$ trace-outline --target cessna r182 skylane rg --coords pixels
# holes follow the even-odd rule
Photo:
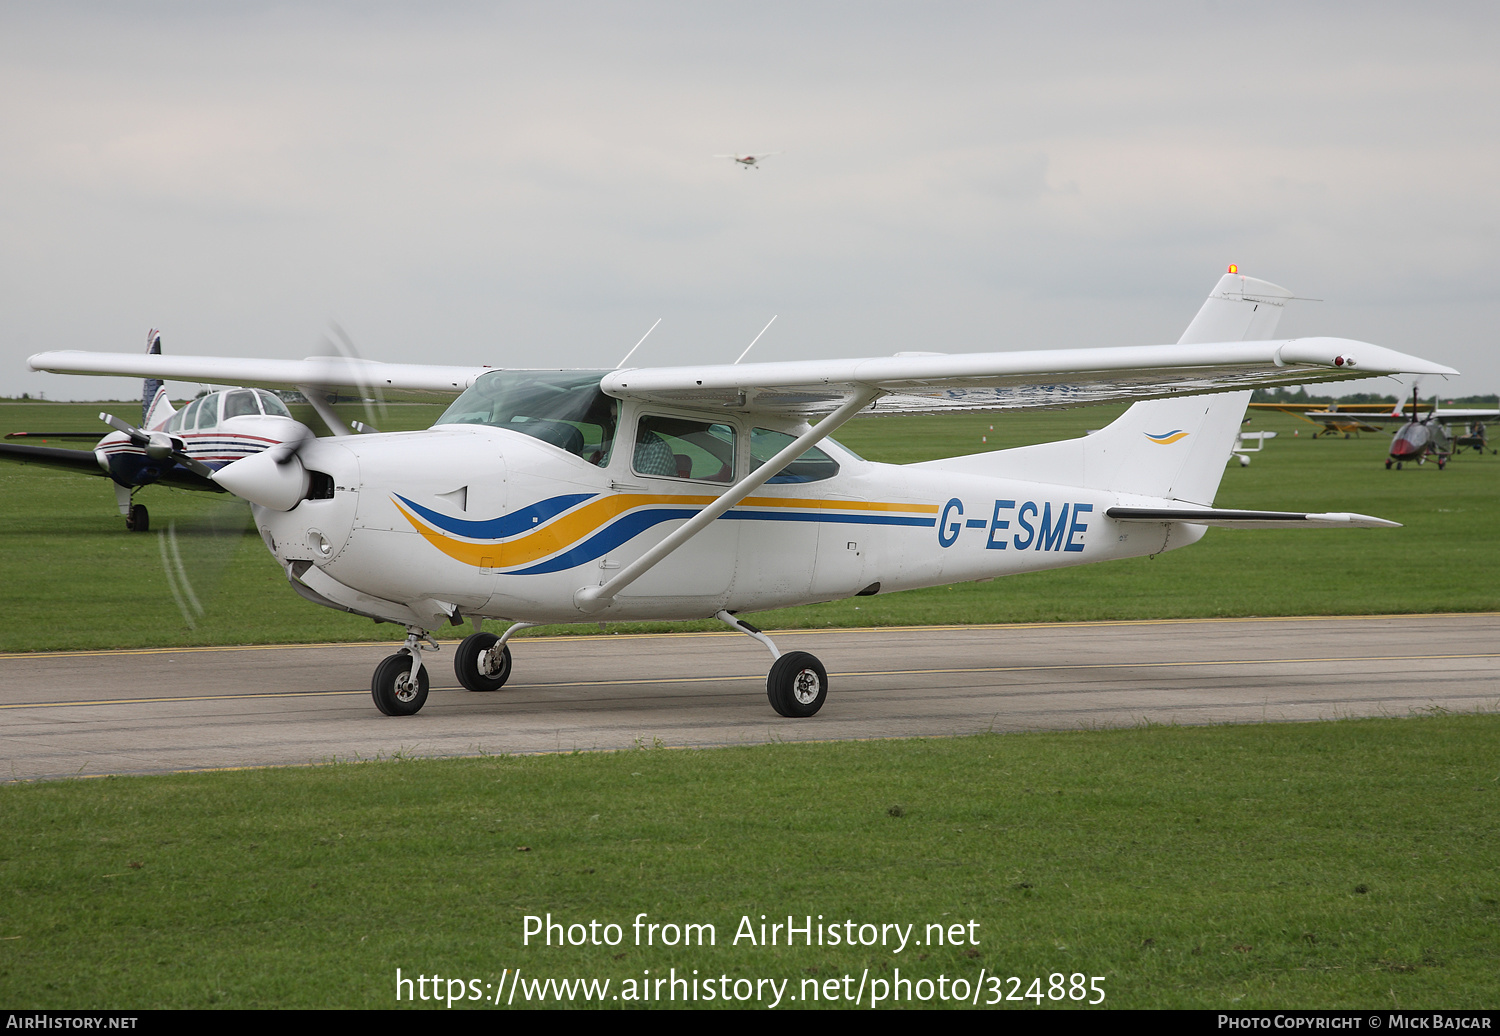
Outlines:
[[[417,713],[429,692],[422,651],[437,649],[428,631],[469,619],[476,628],[456,651],[455,673],[470,691],[498,690],[511,674],[510,635],[537,623],[717,618],[771,650],[768,699],[781,716],[810,717],[822,707],[829,686],[825,668],[805,651],[783,654],[739,613],[1156,553],[1196,542],[1209,526],[1264,528],[1394,525],[1362,514],[1233,511],[1211,506],[1252,388],[1396,373],[1451,374],[1452,369],[1369,344],[1337,338],[1269,340],[1289,291],[1233,272],[1221,279],[1177,345],[614,370],[526,370],[384,364],[347,359],[288,361],[53,352],[31,357],[33,369],[344,391],[377,385],[386,398],[457,397],[429,431],[330,437],[275,447],[214,472],[216,483],[251,502],[260,534],[300,595],[321,605],[406,626],[406,646],[376,667],[373,700],[388,716]],[[905,466],[867,462],[827,436],[857,414],[1055,408],[1140,399],[1109,427],[1085,438]],[[501,636],[479,630],[484,618],[512,622]]]

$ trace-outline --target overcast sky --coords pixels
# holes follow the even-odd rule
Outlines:
[[[1325,4],[756,3],[94,4],[0,5],[0,394],[130,398],[135,383],[30,374],[24,358],[45,349],[138,350],[156,325],[169,352],[294,358],[318,353],[336,323],[369,359],[528,366],[613,366],[657,317],[664,318],[634,363],[731,362],[773,314],[780,317],[750,355],[753,360],[1174,342],[1228,263],[1322,302],[1293,303],[1280,331],[1360,338],[1459,367],[1443,395],[1499,391],[1500,35],[1493,5]],[[712,156],[731,151],[781,151],[754,171]]]

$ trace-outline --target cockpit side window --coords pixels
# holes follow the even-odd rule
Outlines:
[[[483,424],[529,435],[601,467],[608,465],[617,431],[619,402],[603,393],[598,386],[604,371],[496,371],[483,375],[446,410],[433,427],[449,424]]]
[[[265,389],[254,390],[260,401],[262,410],[266,415],[284,417],[290,419],[291,414],[284,404],[276,395]]]
[[[225,419],[244,416],[260,416],[260,411],[255,394],[248,390],[234,390],[225,396],[224,413]]]
[[[728,483],[734,480],[735,431],[730,425],[656,416],[642,416],[638,422],[632,467],[637,474]]]

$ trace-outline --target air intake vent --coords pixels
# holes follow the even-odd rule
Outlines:
[[[318,471],[308,470],[309,486],[306,499],[312,500],[329,499],[334,498],[334,481],[331,475]]]

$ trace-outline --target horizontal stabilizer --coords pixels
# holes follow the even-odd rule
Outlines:
[[[1343,512],[1320,513],[1255,511],[1209,508],[1159,508],[1113,507],[1106,510],[1106,516],[1116,521],[1148,523],[1179,522],[1218,527],[1245,529],[1282,529],[1290,527],[1316,528],[1331,527],[1354,528],[1400,528],[1400,523],[1366,515]]]

